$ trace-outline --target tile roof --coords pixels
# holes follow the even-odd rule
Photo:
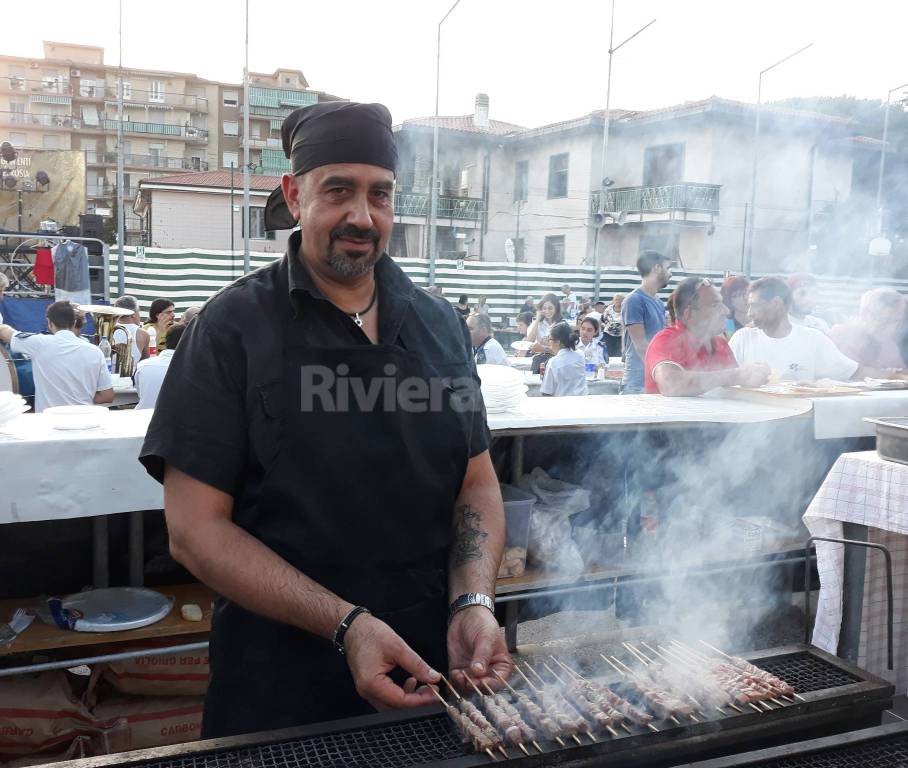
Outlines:
[[[473,114],[460,116],[439,116],[439,127],[444,129],[470,133],[476,133],[503,136],[522,132],[527,129],[518,125],[496,120],[490,120],[488,130],[474,125]],[[405,120],[401,127],[434,127],[434,117],[422,117]]]
[[[207,172],[189,172],[167,176],[148,178],[140,180],[139,186],[160,185],[196,187],[230,188],[230,171],[209,171]],[[250,189],[270,191],[279,186],[281,177],[252,174],[250,178]],[[241,172],[234,172],[234,188],[242,188],[243,176]]]

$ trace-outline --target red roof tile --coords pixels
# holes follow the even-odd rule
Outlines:
[[[472,133],[486,134],[503,136],[524,131],[524,127],[518,125],[496,120],[490,120],[488,130],[475,125],[472,114],[460,116],[439,116],[439,127],[444,129]],[[434,117],[422,117],[405,120],[401,127],[415,126],[424,127],[434,127]]]
[[[190,172],[166,176],[143,179],[139,182],[140,186],[154,185],[161,184],[171,186],[211,187],[216,188],[230,188],[230,171],[209,171],[207,172]],[[252,174],[250,178],[250,189],[270,191],[280,186],[281,177]],[[243,174],[239,172],[234,172],[234,187],[240,189],[243,184]]]

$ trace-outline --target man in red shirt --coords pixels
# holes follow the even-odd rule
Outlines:
[[[660,393],[667,396],[695,396],[717,387],[734,385],[759,386],[768,380],[771,370],[763,364],[751,364],[739,366],[723,334],[724,323],[728,313],[718,289],[707,279],[691,277],[683,280],[672,294],[669,303],[674,325],[659,332],[652,340],[647,350],[645,360],[645,393],[650,394]]]

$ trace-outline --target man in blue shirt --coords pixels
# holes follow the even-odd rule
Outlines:
[[[655,251],[643,251],[635,264],[641,276],[641,285],[626,297],[622,306],[622,319],[625,330],[624,345],[626,352],[626,366],[622,386],[622,394],[641,394],[644,389],[644,371],[643,364],[648,346],[653,337],[665,327],[665,305],[658,297],[658,292],[668,285],[672,275],[669,258]]]

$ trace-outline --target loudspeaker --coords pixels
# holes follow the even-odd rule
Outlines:
[[[85,237],[103,239],[103,219],[100,215],[94,214],[79,214],[80,226],[80,236]],[[84,243],[90,255],[101,255],[103,251],[101,242],[87,242]]]

